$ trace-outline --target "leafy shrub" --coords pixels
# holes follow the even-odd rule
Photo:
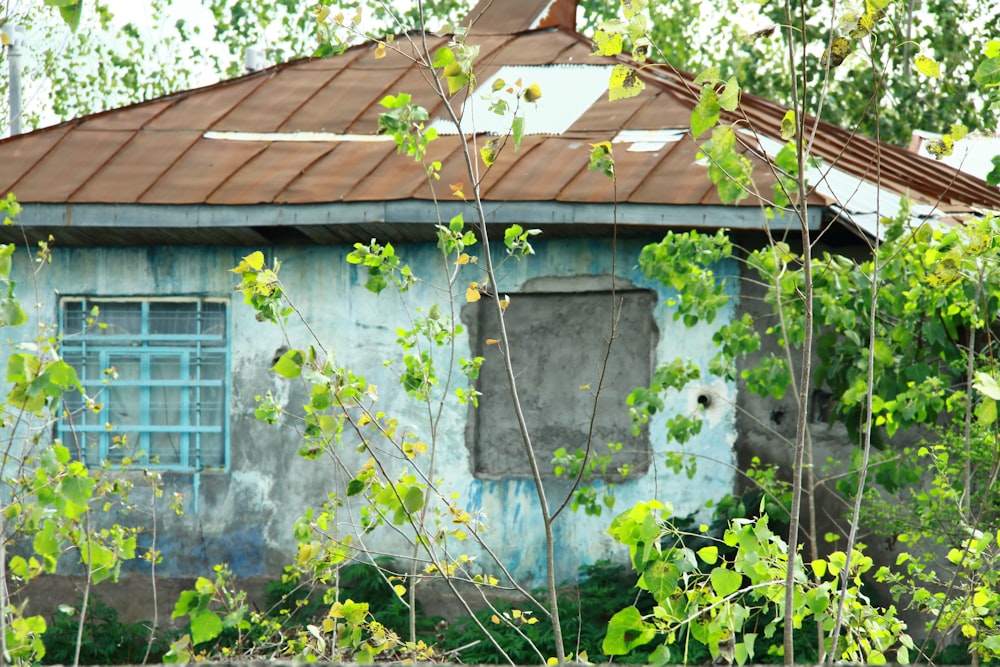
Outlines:
[[[88,602],[81,643],[80,664],[132,664],[144,662],[150,638],[150,626],[143,622],[129,624],[121,622],[118,611],[104,603],[96,595],[91,595]],[[79,626],[79,609],[63,606],[55,613],[42,638],[46,650],[42,664],[73,664],[74,660]],[[163,637],[156,636],[150,654],[150,661],[157,662],[168,647]]]

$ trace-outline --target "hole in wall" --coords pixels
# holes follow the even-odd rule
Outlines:
[[[704,409],[708,409],[712,404],[712,398],[707,394],[703,393],[698,395],[697,400],[698,404]]]
[[[776,409],[771,412],[770,418],[772,422],[776,425],[780,425],[782,423],[784,416],[784,411],[780,409]]]

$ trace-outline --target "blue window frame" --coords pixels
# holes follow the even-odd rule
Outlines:
[[[60,302],[63,359],[75,368],[91,402],[90,406],[80,395],[66,396],[68,416],[56,425],[57,436],[88,465],[131,463],[151,468],[194,472],[229,467],[229,377],[228,308],[225,299],[195,298],[158,299],[65,297]]]

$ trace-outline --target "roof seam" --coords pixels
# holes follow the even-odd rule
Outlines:
[[[180,152],[170,164],[160,172],[160,173],[136,198],[136,202],[141,202],[143,198],[165,178],[168,174],[172,172],[179,162],[201,142],[204,138],[199,138],[188,145],[184,150]],[[250,87],[247,93],[240,97],[238,101],[231,106],[229,113],[244,101],[258,89],[263,82],[264,77],[261,77],[262,80],[256,86]],[[228,114],[228,113],[208,124],[213,125],[217,123]],[[202,133],[209,128],[202,128]],[[240,78],[242,79],[249,78],[249,76]]]
[[[299,180],[316,165],[322,160],[326,158],[332,152],[337,149],[339,144],[333,142],[328,150],[323,152],[301,169],[293,176],[279,189],[275,193],[273,198],[276,202],[290,189],[295,182]]]
[[[17,193],[18,185],[34,172],[37,166],[47,158],[65,140],[72,131],[68,128],[42,155],[38,157],[28,170],[22,172],[19,178],[9,186],[9,191]],[[79,125],[83,122],[78,119],[75,125]],[[72,123],[67,123],[64,125],[69,125]]]
[[[139,129],[132,131],[128,139],[120,144],[117,150],[113,151],[101,165],[97,169],[93,171],[73,190],[66,197],[67,201],[71,202],[76,194],[94,179],[98,177],[108,166],[111,161],[125,150],[126,146],[137,136]]]

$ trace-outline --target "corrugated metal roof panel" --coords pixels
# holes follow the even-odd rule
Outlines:
[[[74,126],[70,123],[54,127],[42,129],[28,134],[20,135],[14,140],[8,140],[0,150],[0,188],[4,194],[14,190],[18,183],[24,181],[34,169],[41,166],[41,161]]]
[[[277,130],[284,124],[285,120],[305,104],[331,79],[335,76],[336,72],[304,72],[293,69],[283,69],[268,77],[224,117],[212,125],[212,130],[225,131],[245,131],[268,132]]]
[[[206,202],[217,188],[228,180],[231,175],[268,146],[268,142],[236,142],[199,139],[192,147],[166,170],[162,175],[140,198],[140,203],[161,203],[178,204]]]
[[[115,192],[117,201],[135,203],[177,159],[199,139],[200,133],[192,131],[164,133],[139,131],[109,161],[73,194],[72,201],[79,203],[108,201],[108,192]]]
[[[296,178],[274,200],[283,203],[305,203],[339,201],[344,200],[359,181],[368,178],[385,158],[395,154],[396,146],[390,142],[372,145],[356,143],[339,143],[329,152],[315,162],[305,166],[300,176]]]
[[[265,81],[269,75],[265,71],[198,90],[178,94],[167,99],[172,102],[162,113],[147,123],[147,128],[154,130],[183,130],[187,129],[202,130],[211,129],[215,122],[226,115]],[[119,113],[120,110],[107,113]]]
[[[488,198],[494,200],[527,200],[532,201],[561,200],[560,194],[565,186],[579,173],[586,170],[589,159],[589,145],[585,142],[573,139],[548,138],[541,141],[525,153],[526,159],[517,159],[502,180],[488,190]]]
[[[210,195],[206,202],[212,204],[229,204],[264,203],[274,201],[302,171],[321,157],[334,149],[334,144],[327,142],[277,142],[270,144],[241,167]]]
[[[524,134],[561,135],[606,91],[612,66],[563,65],[542,67],[515,66],[505,65],[481,83],[465,100],[460,113],[462,131],[492,134],[504,134],[510,131],[515,115],[524,118]],[[450,120],[438,118],[430,125],[442,134],[455,134],[459,131]],[[518,97],[519,92],[537,84],[542,97],[533,103]],[[494,84],[501,85],[501,89],[493,92]],[[495,107],[499,102],[504,107]],[[494,108],[502,109],[499,114]]]
[[[162,101],[133,106],[114,113],[106,113],[95,115],[85,121],[85,130],[116,130],[139,129],[171,105],[169,100]]]
[[[436,118],[444,108],[429,86],[426,71],[392,49],[421,50],[423,45],[400,36],[380,60],[370,46],[359,46],[329,60],[308,59],[281,65],[231,81],[100,114],[0,142],[0,186],[15,189],[22,202],[80,202],[198,204],[199,217],[221,205],[331,206],[339,202],[363,207],[361,223],[385,215],[370,204],[380,202],[425,206],[430,195],[421,166],[396,153],[392,142],[367,142],[349,134],[374,136],[382,96],[407,91]],[[547,0],[484,0],[486,30],[473,30],[468,42],[481,45],[477,74],[486,89],[493,75],[539,84],[543,94],[537,105],[524,104],[529,134],[516,154],[509,139],[496,164],[487,169],[478,161],[484,196],[493,210],[504,211],[505,202],[552,201],[552,212],[561,205],[600,206],[613,202],[614,191],[603,178],[586,170],[591,143],[619,138],[615,145],[618,201],[621,207],[639,207],[652,225],[681,218],[654,215],[651,206],[686,207],[718,201],[689,134],[674,142],[670,134],[688,126],[698,93],[690,75],[647,63],[640,72],[647,90],[635,98],[609,103],[605,90],[608,68],[622,60],[589,57],[590,40],[565,28],[495,34],[498,25],[522,25],[529,13],[543,10]],[[1000,191],[955,169],[819,122],[812,153],[844,177],[879,183],[893,192],[879,208],[889,208],[888,199],[907,192],[919,203],[951,211],[1000,206]],[[458,136],[443,136],[431,144],[430,158],[443,161],[437,197],[455,204],[446,185],[469,182]],[[777,135],[784,108],[744,92],[739,110],[725,119]],[[828,202],[838,193],[858,216],[872,206],[868,190],[841,191],[817,189],[812,201]],[[313,238],[341,238],[341,230],[315,231],[325,223],[312,220],[301,224],[268,233]],[[769,197],[773,178],[763,167],[756,172],[755,187]],[[469,96],[479,122],[493,115],[482,104],[479,91]],[[539,212],[543,220],[555,221],[555,213],[515,207],[508,210]],[[310,141],[289,143],[291,133],[305,132]],[[469,92],[463,89],[450,99],[459,108]],[[445,39],[429,37],[431,54]],[[758,202],[749,197],[741,205],[751,212]],[[135,225],[126,218],[116,218],[112,226]],[[560,230],[584,228],[567,222]],[[219,224],[215,218],[190,224]],[[756,139],[744,137],[746,145],[756,147]],[[608,219],[606,210],[593,219]]]
[[[76,191],[103,168],[108,159],[118,151],[134,136],[134,132],[125,130],[111,131],[89,131],[78,129],[69,132],[36,164],[34,169],[15,184],[16,191],[38,192],[34,200],[51,202],[70,201]],[[120,195],[116,191],[112,200]]]

